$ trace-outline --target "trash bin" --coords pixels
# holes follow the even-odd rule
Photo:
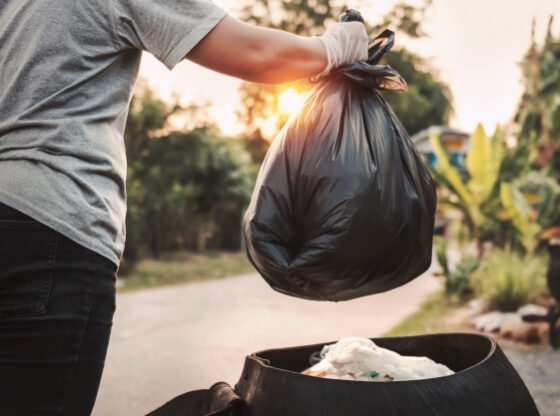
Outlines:
[[[378,346],[392,350],[402,355],[426,356],[439,363],[445,364],[457,373],[453,375],[429,379],[407,381],[373,382],[328,379],[304,375],[299,373],[310,366],[309,357],[320,350],[324,344],[261,351],[248,356],[240,379],[235,388],[236,393],[245,401],[248,408],[247,416],[358,416],[365,415],[405,416],[537,416],[539,413],[527,388],[498,345],[492,338],[485,335],[453,333],[391,338],[372,339]]]
[[[402,355],[425,356],[454,370],[456,374],[436,378],[406,381],[376,382],[329,379],[300,374],[310,365],[310,357],[332,342],[313,345],[260,351],[247,356],[241,376],[234,389],[226,383],[217,383],[209,389],[190,392],[179,396],[152,412],[147,416],[370,416],[374,415],[387,416],[540,416],[531,396],[524,383],[493,338],[483,335],[459,333],[450,333],[402,337],[372,339],[378,346],[392,350]]]

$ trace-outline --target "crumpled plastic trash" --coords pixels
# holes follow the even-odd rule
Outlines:
[[[402,356],[395,352],[378,346],[370,339],[358,337],[347,337],[342,339],[335,344],[327,345],[323,348],[320,355],[322,359],[316,364],[301,373],[308,375],[326,378],[377,382],[417,380],[451,375],[455,373],[446,366],[435,362],[427,357],[409,356]]]

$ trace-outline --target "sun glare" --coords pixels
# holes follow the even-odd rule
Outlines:
[[[261,132],[264,138],[268,140],[272,140],[278,132],[278,117],[279,116],[276,115],[269,117],[260,125]]]
[[[306,94],[300,94],[293,88],[289,88],[281,93],[278,97],[278,109],[280,113],[285,115],[289,115],[297,111],[302,107],[305,100]]]

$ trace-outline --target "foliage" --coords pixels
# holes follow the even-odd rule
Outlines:
[[[516,120],[520,125],[519,142],[534,141],[538,144],[538,151],[534,160],[537,165],[541,167],[547,166],[551,173],[556,179],[560,180],[560,133],[560,37],[556,37],[551,33],[553,19],[551,15],[544,43],[540,46],[535,42],[534,31],[535,22],[533,22],[532,40],[531,45],[521,64],[525,90],[517,109]],[[554,157],[557,163],[551,163]]]
[[[491,138],[487,136],[482,126],[478,125],[471,138],[471,148],[466,160],[467,172],[462,172],[453,165],[438,136],[434,135],[430,139],[438,159],[438,164],[431,170],[439,186],[445,189],[446,193],[439,199],[439,207],[458,210],[465,216],[465,222],[471,238],[479,242],[479,260],[483,255],[483,242],[489,240],[502,247],[508,245],[532,253],[536,248],[538,242],[537,237],[541,230],[533,204],[537,202],[536,200],[529,202],[518,188],[505,180],[500,175],[503,170],[503,164],[508,154],[502,140],[502,134],[498,129]],[[526,159],[518,163],[530,163]]]
[[[518,190],[506,183],[500,183],[500,200],[503,208],[498,214],[500,219],[510,221],[513,225],[512,233],[517,237],[521,244],[526,250],[528,254],[533,254],[538,244],[537,237],[541,230],[539,224],[535,222],[535,217],[529,204],[523,195]]]
[[[452,192],[451,196],[440,200],[441,204],[460,209],[465,214],[470,227],[474,231],[481,228],[485,219],[483,208],[484,203],[490,198],[498,180],[498,173],[503,147],[499,132],[495,133],[492,137],[487,137],[483,127],[479,124],[471,137],[471,151],[467,156],[466,165],[470,177],[465,177],[452,163],[438,135],[431,135],[430,140],[439,163],[433,170],[434,175],[441,186],[445,186],[448,190]]]
[[[202,127],[189,132],[166,131],[166,119],[179,109],[176,107],[169,108],[148,90],[134,100],[131,108],[125,135],[129,165],[127,184],[128,201],[126,259],[132,260],[147,254],[157,257],[160,253],[170,250],[238,249],[240,242],[240,225],[242,213],[249,199],[254,175],[250,156],[243,148],[242,143],[232,139],[224,139],[212,134],[211,129]]]
[[[407,130],[410,135],[434,125],[446,125],[452,112],[452,94],[449,86],[439,80],[434,70],[430,68],[425,59],[420,56],[401,48],[393,50],[382,59],[380,63],[389,65],[398,71],[401,76],[407,81],[408,90],[405,94],[391,91],[382,91],[384,96]]]
[[[468,299],[473,293],[473,289],[470,280],[470,275],[478,268],[479,263],[474,256],[464,256],[458,264],[452,270],[449,264],[447,254],[448,246],[444,239],[438,240],[438,246],[436,254],[437,258],[442,270],[445,281],[445,292],[448,298],[460,302]]]
[[[510,183],[514,181],[521,176],[527,174],[531,168],[531,161],[534,159],[536,135],[532,135],[530,139],[519,141],[512,149],[506,149],[505,153],[500,165],[499,177],[502,181]]]
[[[471,150],[467,157],[466,165],[468,169],[468,176],[454,166],[438,135],[431,135],[430,140],[438,161],[437,165],[431,169],[435,179],[439,186],[445,188],[448,192],[447,196],[440,197],[439,202],[440,207],[460,210],[464,214],[467,226],[473,238],[482,239],[487,230],[487,226],[490,221],[489,216],[493,214],[486,209],[495,197],[494,191],[497,185],[499,168],[503,149],[503,145],[498,131],[491,137],[487,137],[483,127],[479,124],[471,137]]]
[[[254,270],[243,252],[228,253],[224,252],[212,252],[196,253],[180,251],[171,253],[165,253],[158,259],[143,259],[137,262],[129,272],[119,288],[119,292],[158,286],[177,284],[203,280],[221,278],[250,272]]]
[[[525,256],[510,250],[497,250],[490,254],[472,275],[472,280],[477,294],[490,302],[491,307],[504,311],[513,311],[528,303],[537,302],[547,294],[545,274],[547,261],[545,256],[537,255]]]
[[[270,142],[268,140],[264,139],[260,131],[261,130],[257,130],[249,137],[240,139],[245,149],[250,155],[253,163],[258,167],[263,161],[270,146]]]
[[[531,205],[535,212],[536,217],[541,229],[546,229],[555,224],[560,218],[560,214],[559,210],[560,204],[560,184],[553,178],[544,174],[542,171],[530,171],[513,182],[513,186],[518,190]]]
[[[487,137],[480,125],[471,137],[471,150],[466,159],[466,172],[456,167],[437,136],[430,138],[439,162],[433,170],[433,175],[440,187],[440,208],[459,210],[464,216],[469,237],[478,241],[480,266],[470,275],[470,280],[463,275],[456,278],[446,265],[445,247],[438,248],[438,256],[446,277],[446,291],[453,293],[453,289],[466,288],[469,282],[477,295],[489,300],[493,307],[503,310],[514,310],[526,303],[538,301],[546,292],[546,259],[536,251],[541,231],[560,221],[558,209],[560,205],[560,100],[560,39],[554,39],[549,26],[546,39],[542,46],[538,46],[534,40],[522,63],[525,91],[518,108],[516,119],[520,126],[517,142],[513,148],[505,148],[501,132],[497,131],[492,137]],[[501,248],[483,257],[483,242],[489,240]]]
[[[422,58],[404,49],[390,52],[383,62],[394,67],[407,81],[409,89],[407,94],[383,92],[389,102],[411,135],[434,124],[446,124],[452,109],[452,101],[450,89],[438,79],[434,72]],[[294,0],[290,1],[258,0],[246,6],[241,13],[243,19],[261,26],[285,30],[298,35],[320,35],[324,30],[326,25],[337,20],[347,7],[342,1],[337,3],[327,0]],[[244,83],[241,88],[242,108],[238,114],[250,132],[258,129],[274,116],[279,114],[278,107],[278,95],[287,88],[293,88],[301,92],[310,91],[313,86],[309,81],[304,80],[286,85],[265,85]],[[421,7],[411,6],[402,1],[397,3],[389,13],[381,18],[380,22],[373,26],[367,25],[368,33],[375,34],[388,27],[400,33],[412,37],[425,36],[420,26],[430,1]],[[287,116],[276,117],[277,130],[287,121]]]

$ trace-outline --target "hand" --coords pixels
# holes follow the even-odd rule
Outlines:
[[[357,61],[365,61],[368,57],[368,37],[366,33],[364,24],[360,22],[339,22],[331,24],[323,35],[317,37],[322,43],[326,50],[327,54],[328,63],[321,74],[325,74],[334,68],[346,63]]]

